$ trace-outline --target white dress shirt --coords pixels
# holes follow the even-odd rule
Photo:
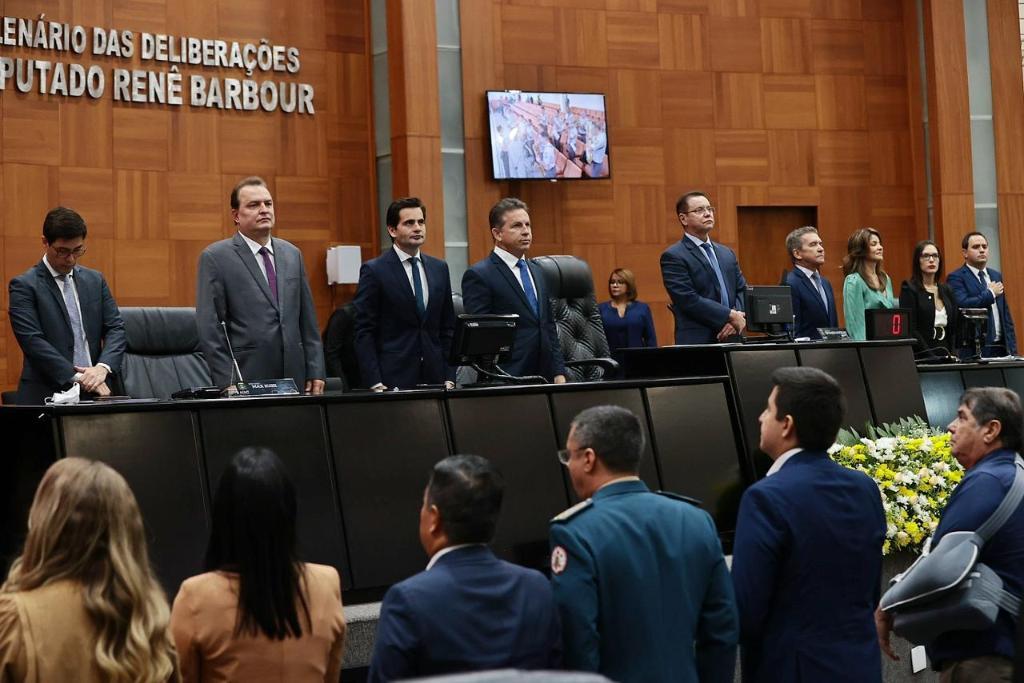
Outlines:
[[[792,456],[805,450],[801,447],[797,447],[786,451],[777,458],[767,472],[765,476],[770,476],[778,472]]]
[[[997,297],[993,294],[993,303],[990,307],[993,315],[994,341],[1002,340],[1001,320],[996,302]],[[986,269],[978,269],[969,264],[965,264],[980,282],[980,278],[979,274],[984,270],[986,281],[990,283],[992,282],[991,276]]]
[[[397,255],[402,265],[414,295],[415,297],[415,287],[413,283],[412,267],[411,260],[414,256],[420,259],[418,265],[423,293],[424,307],[426,308],[429,298],[426,275],[423,260],[418,249],[415,255],[410,255],[400,249],[396,244],[392,246]]]
[[[263,258],[259,253],[260,249],[264,246],[246,236],[239,231],[239,234],[243,239],[252,252],[258,266],[269,286],[269,280]],[[272,240],[268,240],[268,242],[265,246],[269,253],[273,265],[276,273],[277,267],[273,249]]]
[[[509,252],[495,245],[493,250],[510,269],[517,282],[523,287],[520,271],[517,265],[520,259]],[[529,268],[529,264],[527,264],[527,272],[529,275],[534,292],[539,296],[535,281]]]

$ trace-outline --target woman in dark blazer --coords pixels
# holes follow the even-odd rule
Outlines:
[[[912,309],[916,341],[915,351],[919,353],[929,349],[937,348],[952,353],[956,350],[956,336],[958,311],[950,288],[940,281],[943,273],[941,254],[936,244],[929,239],[917,243],[914,251],[911,280],[903,281],[899,299],[900,307]]]
[[[616,268],[609,277],[608,286],[611,300],[600,304],[599,308],[612,357],[620,361],[619,350],[623,348],[650,347],[657,347],[656,335],[651,310],[647,304],[637,301],[637,293],[635,275],[629,269]]]

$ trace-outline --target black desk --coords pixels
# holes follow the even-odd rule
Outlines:
[[[1019,394],[1024,395],[1024,361],[996,361],[987,363],[975,363],[928,365],[922,365],[918,367],[920,382],[927,408],[927,418],[930,424],[944,428],[955,417],[961,394],[968,388],[990,386],[1011,388]]]
[[[548,520],[571,503],[571,489],[556,458],[573,416],[584,407],[605,403],[625,404],[642,417],[648,441],[641,473],[650,485],[702,499],[729,544],[739,496],[744,486],[734,419],[725,376],[685,379],[393,393],[45,407],[0,407],[5,449],[0,489],[0,564],[6,565],[21,544],[28,505],[44,469],[58,457],[77,456],[106,461],[123,474],[138,498],[150,541],[150,553],[166,591],[173,597],[182,579],[200,571],[209,529],[212,494],[231,454],[244,445],[265,445],[279,453],[297,487],[299,504],[299,552],[303,559],[337,566],[352,600],[379,595],[383,588],[422,569],[426,560],[418,541],[417,524],[424,489],[432,464],[451,453],[476,453],[496,461],[506,480],[505,501],[494,545],[499,556],[529,566],[546,567]]]

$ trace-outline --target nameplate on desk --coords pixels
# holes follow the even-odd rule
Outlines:
[[[252,381],[237,383],[237,396],[295,395],[300,394],[293,378],[283,378],[281,379]]]

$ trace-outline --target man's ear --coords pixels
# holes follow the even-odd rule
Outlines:
[[[1000,421],[997,419],[993,419],[986,424],[983,428],[983,439],[984,443],[989,444],[993,443],[1001,437],[1002,426]]]
[[[433,504],[429,506],[427,513],[428,517],[428,527],[431,535],[437,536],[442,530],[441,523],[441,516],[438,507]]]
[[[795,422],[792,415],[787,414],[783,420],[782,434],[785,439],[795,434]]]

